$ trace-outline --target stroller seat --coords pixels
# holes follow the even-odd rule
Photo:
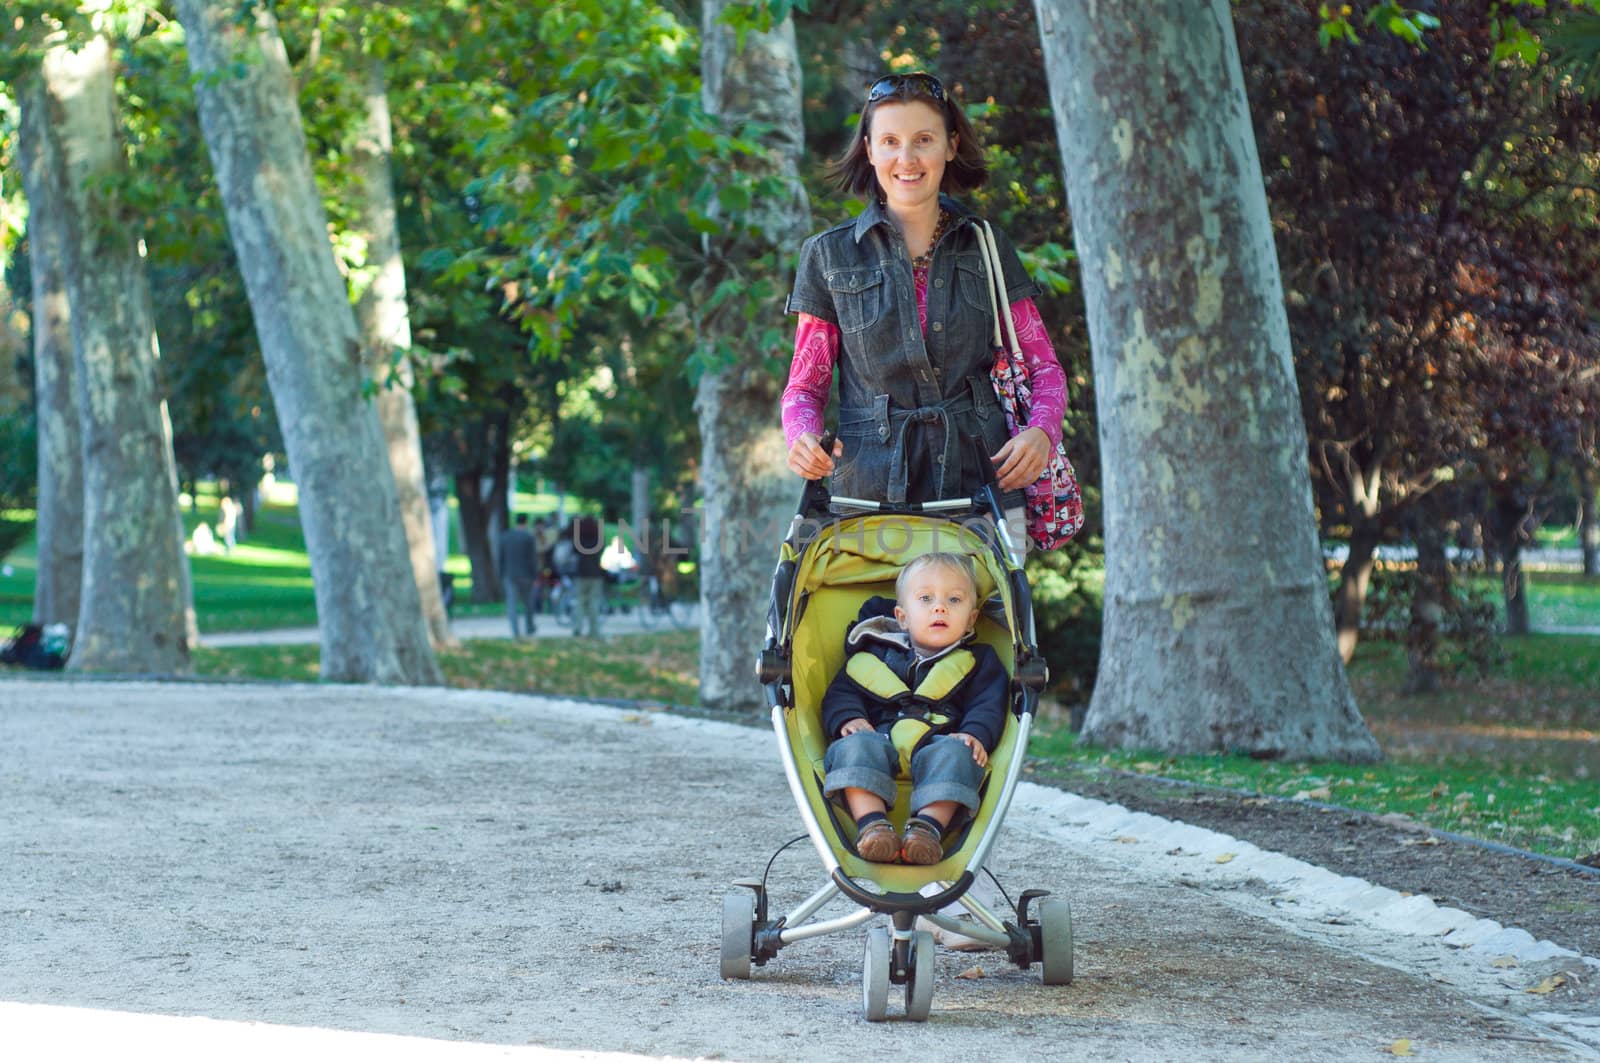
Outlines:
[[[977,639],[993,648],[1009,673],[1013,666],[1013,643],[1008,606],[1000,590],[1006,575],[994,572],[993,548],[979,535],[952,522],[926,521],[910,524],[906,519],[875,515],[844,531],[826,532],[808,551],[809,562],[796,573],[795,606],[802,611],[793,630],[794,707],[788,721],[803,789],[841,868],[853,878],[867,879],[891,893],[916,893],[928,883],[955,879],[968,864],[977,840],[984,836],[993,821],[998,789],[987,783],[1018,755],[1016,715],[1008,713],[1004,733],[991,755],[980,808],[946,844],[945,858],[934,865],[918,866],[874,863],[862,860],[854,851],[855,823],[823,795],[823,760],[830,740],[821,727],[821,700],[829,684],[845,663],[844,636],[866,599],[878,595],[893,598],[895,576],[911,558],[937,549],[971,556],[978,578],[978,598],[990,604],[977,624]],[[889,815],[897,830],[905,827],[911,782],[899,778],[897,800]]]
[[[818,483],[811,482],[778,556],[765,641],[756,670],[769,702],[780,758],[801,818],[828,878],[816,892],[782,915],[769,911],[766,878],[739,881],[723,899],[721,969],[723,978],[744,979],[788,945],[888,918],[893,925],[868,927],[862,975],[864,1016],[875,1021],[885,1017],[890,986],[905,986],[907,1017],[920,1022],[929,1018],[936,942],[922,921],[1001,950],[1021,968],[1039,964],[1045,984],[1067,984],[1072,978],[1071,907],[1042,890],[1024,890],[1007,920],[970,893],[984,867],[1019,779],[1035,705],[1047,675],[1034,638],[1030,591],[1005,532],[998,497],[988,487],[977,496],[897,509],[867,500],[837,500],[850,512],[840,513]],[[942,859],[928,866],[868,862],[855,853],[855,822],[822,792],[829,739],[821,724],[821,703],[828,686],[845,662],[845,636],[868,597],[893,597],[896,577],[911,558],[935,551],[964,554],[973,561],[983,611],[975,627],[977,640],[993,648],[1010,678],[1004,729],[989,759],[977,810],[946,842]],[[901,831],[909,813],[910,781],[901,778],[890,820]],[[824,916],[821,909],[840,898],[856,906],[848,915]],[[959,923],[947,906],[963,907],[973,920]]]

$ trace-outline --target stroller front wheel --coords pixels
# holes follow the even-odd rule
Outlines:
[[[751,978],[755,899],[750,893],[741,890],[727,893],[723,898],[720,972],[723,979],[747,979]]]
[[[911,953],[906,989],[906,1018],[911,1021],[926,1021],[930,1015],[935,977],[936,946],[933,934],[928,931],[918,931],[912,940]]]
[[[1066,900],[1050,898],[1040,904],[1037,929],[1043,985],[1065,985],[1073,982],[1073,931],[1070,905]]]
[[[874,927],[867,933],[863,970],[863,1012],[865,1020],[873,1022],[883,1021],[887,1017],[891,959],[891,941],[889,929],[882,927]]]

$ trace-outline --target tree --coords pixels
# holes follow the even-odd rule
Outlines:
[[[76,393],[76,379],[68,296],[60,241],[66,227],[63,177],[52,170],[62,161],[48,145],[48,109],[42,85],[34,85],[22,114],[20,165],[28,200],[28,255],[30,267],[35,408],[37,431],[36,573],[33,618],[36,623],[78,625],[84,546],[83,456]]]
[[[202,129],[223,198],[233,243],[245,281],[293,474],[300,493],[300,511],[314,576],[321,640],[321,675],[330,680],[423,683],[441,682],[411,567],[383,433],[375,408],[363,391],[364,351],[343,280],[338,273],[309,161],[286,55],[271,12],[257,7],[238,20],[235,5],[205,0],[182,0],[178,7],[187,42]]]
[[[1535,306],[1580,304],[1570,265],[1593,258],[1595,113],[1547,70],[1528,69],[1506,49],[1525,32],[1516,15],[1470,6],[1437,7],[1441,17],[1415,13],[1427,32],[1379,33],[1346,45],[1352,27],[1336,21],[1321,29],[1310,8],[1249,2],[1240,6],[1241,46],[1275,221],[1303,406],[1313,442],[1314,483],[1326,528],[1348,529],[1350,547],[1335,597],[1339,644],[1347,660],[1355,649],[1376,546],[1413,525],[1408,512],[1442,485],[1479,471],[1503,485],[1538,452],[1570,451],[1556,406],[1523,401],[1529,393],[1561,395],[1561,362],[1540,355],[1554,329],[1573,326],[1529,314]]]
[[[352,152],[358,177],[360,210],[369,277],[355,308],[378,385],[376,403],[386,439],[389,464],[394,477],[412,571],[433,642],[439,644],[449,640],[449,629],[439,586],[440,563],[434,546],[417,415],[411,391],[415,381],[410,350],[411,333],[391,171],[392,140],[386,84],[380,60],[366,57],[364,82],[365,124]]]
[[[749,703],[750,676],[764,622],[772,561],[758,544],[777,542],[797,494],[795,481],[784,473],[786,446],[776,414],[781,387],[771,363],[783,353],[751,342],[740,303],[709,298],[724,284],[746,285],[744,274],[772,266],[774,251],[789,263],[811,222],[808,202],[797,175],[804,143],[799,65],[792,20],[786,19],[768,29],[747,31],[741,48],[722,15],[731,4],[710,0],[703,5],[703,108],[736,130],[748,124],[762,127],[765,152],[746,163],[780,179],[787,193],[759,205],[760,219],[746,236],[708,240],[713,268],[702,280],[697,323],[701,344],[723,352],[699,380],[696,403],[702,438],[702,616],[701,699],[707,705],[732,708]]]
[[[1100,13],[1064,0],[1036,0],[1084,287],[1098,401],[1106,552],[1105,626],[1099,675],[1083,732],[1094,743],[1180,752],[1247,750],[1258,755],[1368,760],[1380,755],[1357,710],[1334,645],[1278,268],[1229,7],[1223,0],[1138,13]]]
[[[23,168],[35,177],[51,175],[59,184],[29,190],[48,205],[40,220],[60,225],[40,246],[59,253],[70,318],[83,458],[83,549],[81,599],[68,668],[77,671],[176,673],[187,671],[193,623],[169,425],[158,391],[156,339],[139,239],[117,189],[127,174],[117,126],[109,41],[97,35],[78,51],[60,44],[45,52],[38,81],[24,90],[24,127],[35,134],[25,151],[51,157]],[[64,416],[65,410],[43,410],[40,418]]]

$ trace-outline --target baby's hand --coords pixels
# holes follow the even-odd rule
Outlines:
[[[844,737],[860,731],[873,729],[871,723],[865,718],[857,717],[842,725],[839,731],[839,737]]]
[[[960,741],[971,749],[975,762],[981,767],[986,766],[988,759],[988,753],[982,743],[972,735],[962,732],[958,732],[950,736]]]

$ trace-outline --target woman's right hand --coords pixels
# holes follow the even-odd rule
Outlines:
[[[842,457],[844,451],[842,441],[834,440],[831,456],[821,447],[819,437],[806,431],[796,438],[788,453],[787,464],[790,469],[808,480],[817,480],[833,472],[835,468],[835,459]]]

